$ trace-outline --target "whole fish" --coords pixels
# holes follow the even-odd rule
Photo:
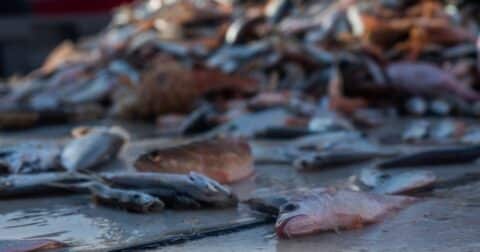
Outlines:
[[[409,154],[406,154],[396,158],[380,163],[377,167],[384,168],[405,167],[418,166],[439,165],[456,164],[473,162],[475,160],[480,157],[480,146],[469,146],[467,147],[461,147],[445,148],[430,150],[421,151]]]
[[[228,188],[209,178],[200,174],[193,172],[184,175],[180,174],[157,173],[145,172],[119,172],[115,173],[104,173],[100,176],[114,187],[130,189],[144,192],[159,197],[167,206],[176,207],[228,206],[234,205],[238,202],[236,197]]]
[[[109,129],[101,128],[93,129],[81,136],[73,140],[65,146],[61,154],[61,165],[68,171],[74,171],[89,170],[109,161],[115,158],[126,141],[127,137],[123,130],[115,127]]]
[[[347,165],[370,160],[375,158],[394,155],[391,153],[387,153],[367,151],[362,151],[335,150],[331,151],[327,151],[318,153],[308,153],[294,160],[293,165],[296,169],[301,170],[323,169],[335,166]]]
[[[14,145],[0,148],[0,168],[6,172],[14,174],[36,173],[62,170],[60,162],[61,147],[59,144],[49,143],[26,143],[22,144]]]
[[[68,246],[61,242],[49,239],[26,239],[24,240],[0,240],[0,251],[5,252],[36,252],[49,251],[62,248]]]
[[[112,188],[106,185],[96,182],[88,184],[88,188],[92,195],[94,202],[105,205],[119,208],[124,209],[128,211],[142,213],[161,210],[164,206],[164,203],[158,198],[153,196],[146,193],[141,192],[132,190],[118,189]]]
[[[48,173],[30,174],[15,174],[3,177],[0,177],[0,197],[8,197],[30,195],[38,195],[46,192],[53,191],[61,192],[68,191],[63,188],[52,185],[58,183],[64,184],[70,182],[84,182],[87,178],[81,175],[71,173],[61,172],[46,172]]]
[[[407,194],[421,190],[432,188],[437,180],[437,178],[433,172],[427,171],[418,170],[416,171],[411,171],[389,176],[379,180],[379,182],[374,186],[373,191],[374,192],[382,194],[396,195],[403,194]]]
[[[249,144],[245,140],[234,138],[223,138],[219,139],[197,141],[183,145],[160,149],[152,151],[140,156],[135,162],[136,169],[140,171],[153,172],[181,173],[186,174],[193,171],[203,174],[222,183],[232,183],[243,179],[253,174],[253,159]]]
[[[402,208],[415,201],[412,197],[383,195],[365,192],[358,192],[347,190],[337,190],[330,188],[317,188],[298,195],[289,199],[288,203],[282,206],[275,227],[277,235],[281,238],[292,238],[331,230],[359,228],[366,224],[378,222],[388,214],[394,211]]]

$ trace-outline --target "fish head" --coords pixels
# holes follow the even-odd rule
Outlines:
[[[296,194],[291,196],[287,203],[281,206],[279,210],[279,215],[276,222],[275,228],[278,236],[282,238],[288,238],[306,235],[314,233],[319,230],[323,230],[331,221],[328,215],[328,207],[332,188],[315,188],[313,189],[299,190]]]
[[[164,208],[164,204],[161,200],[156,197],[143,193],[133,193],[131,196],[131,200],[134,205],[142,206],[143,210],[143,212],[147,212],[156,209],[162,209]]]
[[[220,184],[216,181],[198,173],[190,172],[188,176],[190,188],[188,189],[188,193],[192,195],[193,197],[202,201],[216,205],[231,205],[237,203],[237,199],[235,195],[231,191],[229,188]]]

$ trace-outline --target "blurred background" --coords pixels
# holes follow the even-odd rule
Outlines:
[[[120,5],[134,1],[132,0],[4,0],[0,5],[0,77],[4,78],[16,74],[25,74],[29,72],[40,65],[51,50],[63,40],[68,39],[75,41],[80,38],[96,33],[105,27],[111,19],[112,9]]]

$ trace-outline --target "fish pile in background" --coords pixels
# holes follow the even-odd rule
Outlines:
[[[119,8],[107,28],[96,36],[82,40],[78,43],[64,42],[53,51],[41,67],[26,76],[13,78],[0,89],[0,128],[30,127],[38,124],[89,120],[107,117],[134,119],[156,120],[162,128],[177,129],[181,124],[187,132],[204,130],[250,112],[276,106],[284,106],[308,116],[321,108],[327,108],[360,118],[373,113],[364,109],[379,108],[382,112],[388,108],[400,114],[426,115],[456,115],[475,116],[480,114],[479,71],[476,40],[478,21],[474,14],[478,6],[474,1],[395,1],[379,0],[305,1],[281,0],[259,1],[183,1],[144,0]],[[205,113],[200,129],[186,127],[188,116]],[[199,113],[195,108],[203,108]]]

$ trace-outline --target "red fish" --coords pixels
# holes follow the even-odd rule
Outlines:
[[[360,228],[365,224],[374,223],[379,221],[388,214],[413,202],[414,198],[410,197],[400,196],[381,195],[367,192],[357,192],[349,190],[338,190],[331,188],[317,188],[297,195],[289,199],[287,204],[284,204],[280,209],[280,213],[276,223],[276,231],[279,237],[284,238],[290,238],[317,233],[322,231]]]

